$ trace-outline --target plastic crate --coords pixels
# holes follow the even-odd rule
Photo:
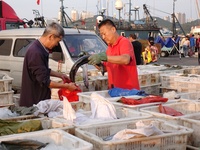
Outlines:
[[[140,111],[143,112],[151,114],[156,117],[159,118],[172,122],[172,123],[182,125],[182,121],[181,123],[180,118],[185,117],[185,116],[199,112],[200,112],[200,103],[198,102],[194,102],[190,101],[192,102],[180,102],[165,104],[163,104],[163,106],[167,106],[177,111],[182,113],[184,115],[182,116],[172,116],[162,113],[159,112],[159,106],[154,106],[142,108],[141,107]]]
[[[181,100],[177,100],[175,99],[171,100],[169,99],[166,103],[160,102],[149,103],[137,105],[132,105],[124,104],[120,102],[112,102],[113,104],[114,105],[118,107],[122,107],[132,109],[138,111],[140,111],[141,108],[150,107],[151,106],[155,106],[159,104],[160,104],[175,103],[180,101]]]
[[[14,91],[10,91],[8,92],[4,92],[0,93],[0,106],[14,105],[12,104],[14,104],[13,99],[13,95]]]
[[[154,84],[146,86],[141,86],[141,90],[146,91],[144,92],[148,94],[159,95],[160,93],[160,89],[161,83],[157,83],[159,84]]]
[[[153,122],[158,129],[165,131],[170,131],[161,135],[157,135],[148,137],[134,138],[128,140],[106,141],[102,140],[105,138],[111,136],[115,134],[119,131],[126,129],[136,129],[136,123],[138,120],[119,122],[121,123],[104,124],[98,125],[94,125],[86,127],[76,128],[75,131],[75,135],[80,138],[93,144],[95,150],[162,150],[186,150],[187,136],[193,132],[193,130],[185,127],[176,125],[170,124],[162,120],[154,119],[144,119],[146,120],[142,120],[146,126]]]
[[[79,96],[79,101],[84,102],[90,102],[91,98],[90,97],[93,92],[94,92],[102,96],[111,102],[115,102],[119,100],[121,97],[122,96],[118,97],[111,97],[108,92],[108,90],[102,90],[104,91],[99,91],[85,92],[80,93],[76,94]],[[133,98],[139,98],[143,96],[133,95],[129,95],[131,96],[124,96],[122,97]]]
[[[160,83],[160,73],[157,71],[140,71],[138,74],[138,78],[140,86],[147,86],[149,85],[156,84]]]
[[[181,119],[183,126],[193,129],[194,131],[190,137],[189,135],[188,144],[199,148],[200,148],[200,129],[199,131],[200,123],[200,113],[194,113],[196,114],[192,114],[188,116],[186,116],[182,118]]]
[[[0,74],[0,93],[3,92],[7,92],[12,91],[12,84],[13,78],[9,77],[9,76],[4,74]]]
[[[200,93],[196,92],[192,93],[181,93],[177,95],[179,95],[181,99],[185,99],[190,100],[200,101]]]
[[[177,91],[181,93],[186,93],[199,92],[200,90],[200,78],[189,78],[185,79],[176,79],[175,81],[177,84]]]
[[[90,111],[91,109],[91,107],[90,102],[85,102],[80,101],[76,102],[70,102],[70,103],[72,107],[75,111],[81,110],[86,111]]]
[[[3,136],[0,138],[0,141],[4,141],[19,140],[29,140],[27,139],[33,140],[44,143],[50,143],[43,149],[50,150],[91,150],[93,149],[93,145],[92,144],[85,141],[66,132],[62,130],[56,129],[50,129],[48,130],[38,131],[27,133],[17,134],[13,135]]]
[[[116,107],[116,113],[117,119],[109,120],[96,120],[88,122],[80,123],[79,124],[75,123],[75,125],[76,127],[92,125],[97,124],[102,124],[109,123],[120,122],[124,121],[131,120],[143,119],[153,117],[151,116],[153,115],[142,112],[140,112],[126,108],[118,107]],[[84,111],[86,112],[81,112],[81,113],[89,118],[92,114],[92,112],[90,111]]]
[[[85,92],[77,93],[77,94],[79,97],[79,101],[84,102],[90,102],[90,96],[94,91],[91,92]],[[100,91],[95,91],[97,93],[106,98],[111,98],[109,94],[108,95],[108,90],[104,90]]]

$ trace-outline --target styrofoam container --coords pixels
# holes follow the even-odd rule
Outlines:
[[[7,92],[12,91],[12,84],[13,78],[9,77],[9,76],[4,74],[0,74],[0,93],[3,92]]]
[[[103,139],[113,135],[122,130],[127,129],[136,129],[136,123],[138,120],[127,121],[116,123],[109,124],[93,125],[86,127],[75,128],[75,135],[80,138],[93,144],[95,150],[162,150],[167,150],[171,149],[176,150],[186,150],[187,136],[193,132],[193,130],[185,127],[171,124],[162,120],[156,119],[142,119],[142,120],[145,125],[150,125],[152,122],[156,127],[164,132],[164,134],[160,135],[150,136],[148,137],[134,138],[126,140],[108,141],[104,141]]]
[[[50,150],[91,150],[93,149],[93,145],[92,144],[85,141],[66,132],[62,130],[56,129],[48,129],[50,130],[45,130],[32,132],[28,133],[17,134],[5,136],[1,136],[0,141],[0,142],[3,141],[22,140],[32,140],[44,143],[50,143],[44,148],[41,149]]]
[[[13,95],[14,91],[10,91],[8,92],[1,92],[0,95],[0,106],[13,105],[14,104],[13,99]]]
[[[176,124],[182,125],[180,119],[181,118],[186,116],[192,114],[199,112],[200,112],[200,103],[198,102],[194,102],[190,101],[192,102],[180,102],[165,104],[162,105],[165,106],[166,106],[171,108],[177,111],[182,113],[184,115],[180,116],[172,116],[162,113],[159,112],[159,106],[154,106],[142,108],[141,107],[140,111],[143,112],[151,114],[156,117],[159,118],[169,121]]]
[[[189,136],[188,144],[194,146],[198,148],[200,147],[200,129],[199,131],[200,123],[200,113],[197,113],[193,114],[186,116],[182,118],[181,119],[183,126],[193,129],[194,131],[191,136]]]

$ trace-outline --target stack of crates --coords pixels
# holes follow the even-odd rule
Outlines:
[[[148,94],[159,95],[161,82],[160,81],[160,72],[156,71],[141,71],[138,73],[138,77],[141,90],[145,91]]]
[[[14,92],[12,90],[12,84],[13,78],[12,78],[7,75],[3,73],[0,73],[0,106],[6,106],[13,105],[13,94]]]

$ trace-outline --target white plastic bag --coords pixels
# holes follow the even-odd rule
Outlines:
[[[74,119],[76,119],[76,115],[74,110],[69,102],[66,97],[62,97],[64,98],[63,101],[63,117],[67,120],[73,122]]]
[[[95,92],[94,91],[91,95],[91,109],[92,113],[91,118],[94,119],[100,119],[104,120],[117,119],[116,112],[116,110],[113,104],[109,101],[99,94],[98,94]]]

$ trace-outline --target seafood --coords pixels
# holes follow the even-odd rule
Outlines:
[[[82,65],[83,70],[83,74],[84,84],[86,87],[87,88],[89,87],[88,74],[87,75],[88,70],[87,63],[89,62],[88,58],[91,56],[87,54],[82,53],[84,54],[80,55],[81,57],[75,62],[70,71],[69,75],[71,82],[75,82],[75,77],[77,72],[80,66],[81,67]],[[95,66],[99,69],[100,69],[100,70],[103,76],[106,71],[105,68],[102,63],[99,64]]]

